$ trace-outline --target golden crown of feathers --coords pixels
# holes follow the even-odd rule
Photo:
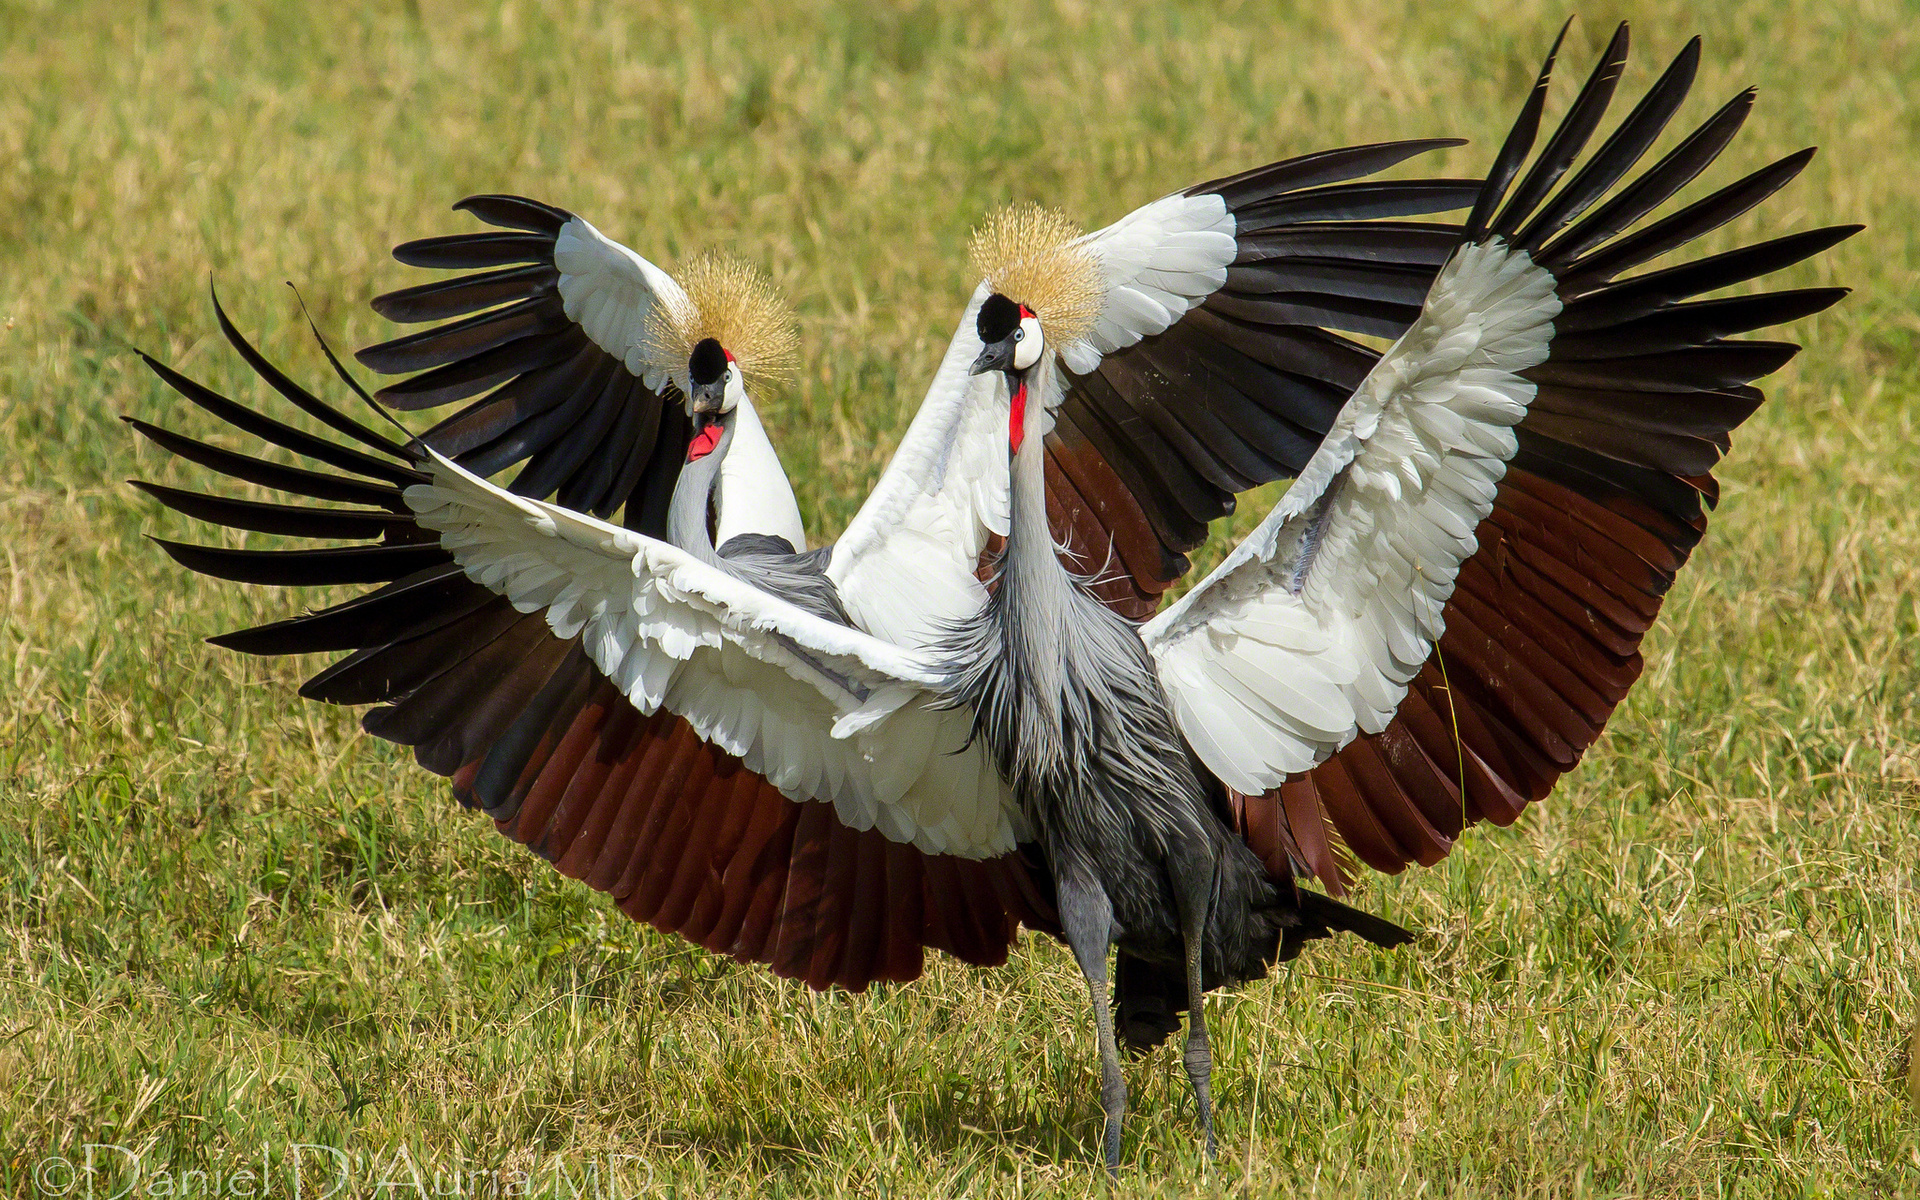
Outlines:
[[[660,360],[677,379],[684,376],[694,346],[711,336],[732,355],[748,387],[753,388],[792,378],[799,342],[792,315],[783,297],[766,277],[740,259],[709,252],[689,261],[676,275],[687,299],[653,306],[647,317],[647,335]]]
[[[972,264],[995,291],[1029,308],[1039,319],[1047,344],[1057,347],[1079,340],[1091,333],[1104,302],[1105,290],[1097,260],[1078,242],[1083,232],[1061,211],[1028,202],[1010,205],[989,215],[973,235],[968,249]]]

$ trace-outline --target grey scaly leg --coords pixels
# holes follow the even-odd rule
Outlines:
[[[1058,910],[1068,943],[1086,979],[1094,1012],[1101,1070],[1101,1098],[1105,1114],[1104,1145],[1108,1175],[1117,1176],[1127,1092],[1120,1067],[1108,988],[1107,961],[1112,934],[1112,905],[1105,892],[1089,874],[1081,871],[1062,871],[1057,883]]]
[[[1212,872],[1194,872],[1195,882],[1182,889],[1181,915],[1188,996],[1188,1035],[1184,1055],[1184,1063],[1192,1088],[1210,1162],[1217,1157],[1217,1145],[1213,1126],[1210,1093],[1211,1056],[1204,1014],[1203,958],[1204,935],[1212,889]]]

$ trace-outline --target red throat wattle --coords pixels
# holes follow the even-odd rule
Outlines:
[[[1009,434],[1010,452],[1017,453],[1024,439],[1024,420],[1027,392],[1026,382],[1022,380],[1016,384],[1010,405]]]
[[[719,423],[711,423],[694,435],[689,445],[686,462],[690,463],[704,457],[713,451],[721,437],[723,431]]]

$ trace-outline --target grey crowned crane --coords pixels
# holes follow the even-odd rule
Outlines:
[[[1564,181],[1602,118],[1627,57],[1624,24],[1539,157],[1531,156],[1558,42],[1413,323],[1362,378],[1282,500],[1204,581],[1142,626],[1116,615],[1054,553],[1042,435],[1114,348],[1112,272],[1093,239],[1031,209],[990,223],[975,244],[983,282],[972,373],[994,379],[1007,402],[1011,505],[991,599],[948,640],[954,701],[968,706],[1046,856],[1063,932],[1090,986],[1100,1050],[1108,1168],[1117,1165],[1125,1097],[1106,979],[1109,944],[1133,975],[1121,1006],[1148,1038],[1170,1029],[1169,1008],[1189,1012],[1185,1062],[1208,1147],[1213,1148],[1204,991],[1261,975],[1301,939],[1343,928],[1391,945],[1395,928],[1348,911],[1332,914],[1236,831],[1235,811],[1329,765],[1327,783],[1359,793],[1359,815],[1384,847],[1437,857],[1474,809],[1502,799],[1492,763],[1525,764],[1529,739],[1563,759],[1584,749],[1638,668],[1636,646],[1606,627],[1623,598],[1655,602],[1704,524],[1701,502],[1730,429],[1762,399],[1750,382],[1784,364],[1799,347],[1726,337],[1825,309],[1845,293],[1831,288],[1692,302],[1692,297],[1767,274],[1851,235],[1854,226],[1814,231],[1622,281],[1619,275],[1742,213],[1799,171],[1799,154],[1625,237],[1719,153],[1752,99],[1744,94],[1653,167],[1620,188],[1685,97],[1698,56],[1692,43],[1586,164]],[[1457,627],[1468,634],[1458,685],[1482,694],[1469,735],[1454,696],[1422,713],[1413,687]],[[1153,275],[1170,334],[1209,299],[1162,270]],[[1146,405],[1200,400],[1192,368],[1149,380]],[[1269,284],[1224,247],[1212,266],[1251,291]],[[1520,529],[1494,518],[1514,491],[1556,506],[1522,505]],[[1525,547],[1544,552],[1540,571],[1505,561]],[[1283,806],[1269,840],[1285,845],[1294,813]],[[1492,576],[1496,608],[1469,571]]]
[[[1624,186],[1689,89],[1698,52],[1693,43],[1577,171],[1625,63],[1623,26],[1554,135],[1531,157],[1553,55],[1484,182],[1350,183],[1433,143],[1361,148],[1281,163],[1165,198],[1088,237],[1033,211],[991,222],[977,244],[984,281],[897,456],[823,568],[851,625],[773,594],[705,553],[697,520],[675,546],[629,516],[624,525],[490,484],[426,435],[378,494],[392,544],[451,558],[489,593],[545,617],[557,658],[579,654],[629,709],[555,731],[545,713],[569,711],[544,680],[484,681],[467,702],[513,734],[466,746],[481,766],[454,770],[456,789],[513,823],[559,832],[562,869],[579,846],[608,891],[701,875],[716,847],[752,840],[740,809],[687,812],[629,742],[589,752],[609,724],[648,725],[671,713],[805,810],[913,849],[912,864],[968,859],[994,868],[1000,915],[1060,926],[1088,978],[1099,1035],[1108,1166],[1117,1164],[1124,1099],[1105,953],[1117,944],[1119,1034],[1150,1045],[1190,1012],[1186,1063],[1211,1144],[1203,991],[1261,975],[1308,938],[1344,928],[1390,944],[1400,931],[1296,886],[1309,873],[1340,889],[1352,857],[1383,871],[1438,859],[1472,820],[1511,821],[1579,759],[1639,670],[1638,645],[1715,498],[1709,470],[1762,396],[1752,386],[1798,348],[1730,337],[1826,308],[1838,288],[1694,299],[1797,262],[1855,231],[1814,230],[1634,277],[1620,276],[1752,208],[1801,169],[1804,151],[1660,219],[1640,224],[1719,155],[1752,104],[1745,92]],[[815,948],[874,977],[898,907],[912,908],[925,946],[926,876],[898,889],[885,862],[843,854],[811,875],[836,916]],[[557,305],[569,322],[530,335],[488,334],[488,314],[451,327],[438,370],[509,390],[547,365],[518,342],[572,339],[619,358],[620,340],[593,332],[607,310]],[[1137,625],[1238,490],[1285,474],[1299,477],[1275,510],[1206,580],[1152,621]],[[704,484],[681,471],[671,509],[711,513],[710,487],[737,446],[721,433]],[[734,894],[710,871],[675,893],[725,908]],[[410,652],[423,665],[470,658],[466,634]],[[1403,223],[1397,217],[1472,203],[1464,227]],[[462,617],[412,611],[409,637],[424,644]],[[413,705],[420,686],[388,679],[389,713]],[[1382,355],[1327,330],[1394,336]]]

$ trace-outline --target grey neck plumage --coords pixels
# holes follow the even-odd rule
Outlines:
[[[723,464],[735,438],[735,424],[730,420],[711,452],[683,466],[669,506],[668,532],[671,543],[711,566],[824,619],[845,625],[850,623],[832,581],[823,573],[831,548],[799,553],[783,536],[755,533],[737,534],[716,550],[712,535],[712,509]],[[736,496],[733,503],[748,503],[751,499]]]
[[[715,567],[725,567],[713,544],[710,522],[711,502],[722,464],[734,438],[734,424],[730,420],[723,429],[721,438],[707,455],[683,465],[670,502],[668,526],[669,540],[676,546]]]

